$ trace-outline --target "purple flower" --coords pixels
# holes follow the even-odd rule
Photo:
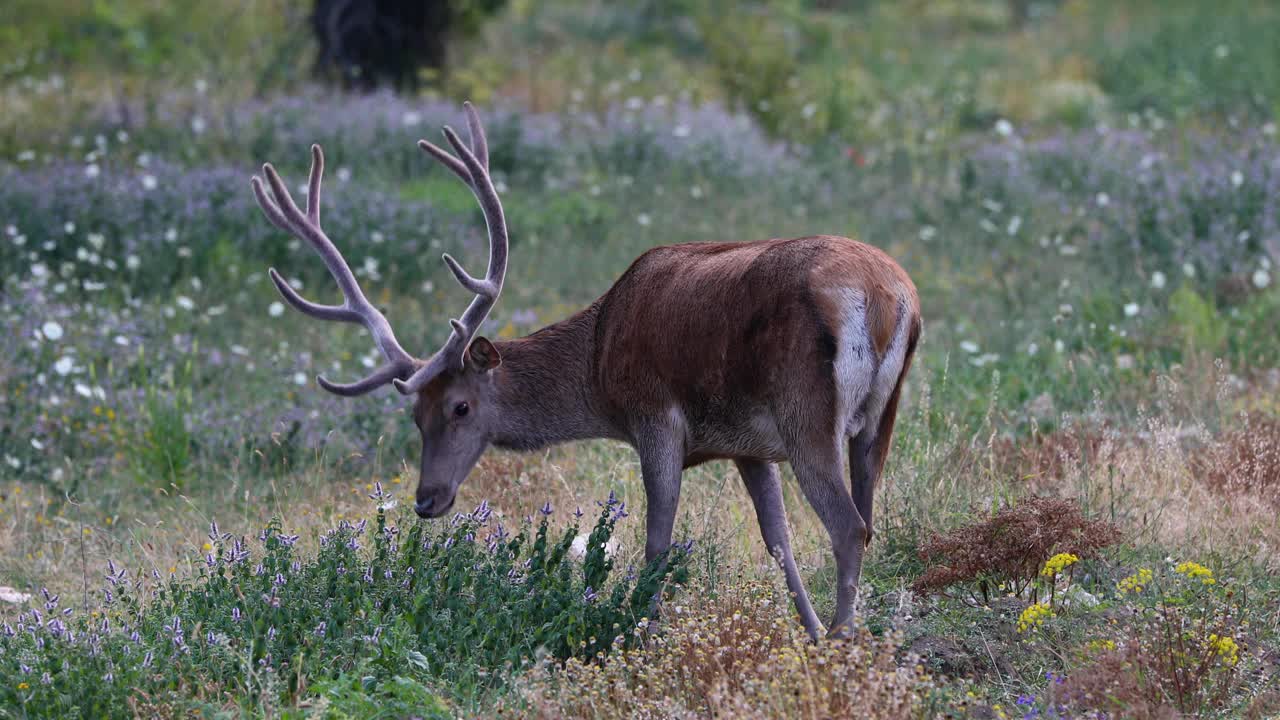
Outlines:
[[[544,516],[550,516],[553,511],[552,504],[548,501],[539,508],[539,512]]]
[[[593,603],[597,599],[598,595],[590,585],[585,590],[582,597],[583,601],[587,603]]]

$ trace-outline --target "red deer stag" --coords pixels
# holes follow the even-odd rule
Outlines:
[[[423,518],[439,517],[452,509],[458,488],[489,445],[525,451],[579,439],[610,438],[628,442],[639,455],[647,501],[645,558],[650,561],[670,546],[683,469],[713,459],[733,459],[753,502],[766,548],[779,559],[802,622],[815,640],[822,628],[808,598],[790,547],[777,463],[789,460],[804,494],[829,533],[838,570],[837,602],[831,632],[848,632],[864,550],[871,537],[873,494],[887,455],[900,393],[922,327],[916,289],[906,273],[880,249],[843,237],[823,236],[736,243],[695,243],[653,248],[639,257],[604,295],[579,313],[524,338],[495,342],[475,335],[502,291],[508,253],[508,234],[500,201],[489,176],[488,147],[478,116],[468,103],[469,146],[447,127],[443,131],[457,157],[424,140],[418,144],[470,187],[482,208],[491,242],[486,276],[475,278],[447,253],[442,260],[473,299],[441,349],[423,361],[404,351],[385,316],[366,299],[345,259],[321,229],[319,211],[323,156],[314,145],[306,210],[301,212],[271,164],[262,166],[270,196],[257,176],[251,183],[259,205],[273,225],[308,242],[321,257],[346,298],[342,305],[320,305],[304,299],[272,268],[269,275],[283,298],[301,312],[316,318],[364,324],[387,361],[366,378],[344,386],[319,377],[322,388],[345,397],[367,393],[390,382],[402,394],[415,396],[414,416],[423,444],[415,510]],[[847,445],[852,485],[842,480]]]

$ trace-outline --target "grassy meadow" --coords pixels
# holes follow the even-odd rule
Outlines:
[[[349,95],[312,82],[304,5],[275,0],[226,2],[14,0],[0,50],[0,718],[80,717],[1265,718],[1280,715],[1280,230],[1280,8],[1259,0],[862,1],[516,0],[452,52],[451,71],[420,94]],[[876,533],[863,568],[860,626],[849,641],[808,643],[732,463],[713,462],[685,472],[674,547],[662,566],[643,566],[643,488],[634,451],[617,442],[584,442],[524,455],[489,450],[461,489],[455,518],[421,522],[412,511],[419,440],[403,399],[391,389],[349,400],[324,393],[313,378],[354,379],[381,361],[363,330],[308,319],[283,305],[265,272],[272,265],[317,301],[338,295],[312,251],[270,226],[254,203],[248,178],[269,160],[301,194],[313,141],[327,153],[324,226],[410,352],[436,348],[469,298],[438,259],[446,251],[476,269],[488,254],[483,220],[468,190],[413,146],[463,122],[461,99],[481,110],[512,238],[507,288],[482,333],[511,339],[567,316],[605,291],[639,253],[658,244],[829,234],[854,236],[885,249],[913,276],[926,322],[876,503]],[[826,535],[785,468],[784,489],[797,559],[822,617],[834,608],[834,565]]]

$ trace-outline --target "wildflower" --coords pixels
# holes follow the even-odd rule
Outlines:
[[[1089,642],[1086,646],[1087,650],[1095,653],[1108,652],[1116,650],[1117,646],[1114,640],[1108,639],[1096,639]]]
[[[1175,571],[1185,576],[1190,579],[1200,579],[1204,585],[1211,585],[1216,584],[1216,580],[1213,576],[1212,572],[1209,568],[1192,561],[1185,561],[1176,566]]]
[[[284,311],[283,305],[279,301],[270,303],[268,310],[269,317],[278,317],[282,315]]]
[[[57,341],[63,337],[63,329],[60,324],[55,321],[47,321],[41,326],[41,331],[46,340],[53,341]]]
[[[1156,271],[1152,273],[1150,280],[1152,289],[1162,289],[1166,286],[1167,279],[1166,275],[1162,272]]]
[[[65,376],[71,373],[74,368],[74,360],[68,356],[63,356],[54,363],[54,370],[58,375]]]
[[[17,686],[17,690],[27,690],[31,686],[26,682],[20,682]]]
[[[1141,593],[1144,589],[1146,585],[1150,584],[1153,578],[1153,573],[1150,569],[1142,568],[1136,573],[1120,580],[1118,584],[1118,589],[1121,594],[1134,593]]]
[[[539,512],[544,516],[550,516],[552,513],[552,505],[549,501],[539,508]]]
[[[1252,275],[1252,283],[1259,289],[1264,289],[1269,286],[1271,279],[1269,273],[1264,269],[1257,269]]]
[[[1134,317],[1138,315],[1140,311],[1140,306],[1136,303],[1131,302],[1124,305],[1123,310],[1125,317]]]
[[[1069,566],[1079,562],[1079,556],[1069,553],[1058,553],[1050,558],[1044,565],[1040,573],[1043,577],[1053,578]]]
[[[1048,603],[1036,603],[1027,607],[1020,615],[1017,625],[1017,631],[1020,633],[1025,633],[1041,627],[1048,618],[1053,616],[1053,612]]]
[[[964,340],[966,341],[961,341],[959,345],[960,349],[970,354],[978,353],[979,347],[974,341]]]
[[[1227,636],[1220,636],[1216,634],[1210,634],[1208,638],[1208,644],[1211,651],[1220,657],[1223,663],[1228,666],[1235,666],[1239,661],[1239,647],[1234,638]]]

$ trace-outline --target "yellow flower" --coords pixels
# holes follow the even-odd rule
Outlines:
[[[1118,584],[1118,588],[1121,594],[1132,593],[1141,593],[1144,589],[1153,579],[1153,574],[1150,569],[1142,568],[1138,572],[1123,579]]]
[[[1110,639],[1097,639],[1089,642],[1085,648],[1092,653],[1098,653],[1116,650],[1116,643]]]
[[[1067,567],[1078,562],[1080,558],[1077,555],[1069,553],[1058,553],[1050,558],[1044,565],[1040,573],[1043,577],[1053,578]]]
[[[1198,563],[1191,561],[1185,561],[1176,566],[1175,571],[1180,574],[1184,575],[1190,579],[1200,579],[1203,584],[1208,585],[1212,585],[1217,582],[1210,569]]]
[[[1235,666],[1239,661],[1239,647],[1234,638],[1227,636],[1220,636],[1216,634],[1211,634],[1208,638],[1208,644],[1211,650],[1221,658],[1223,663],[1228,666]]]
[[[20,682],[17,686],[18,691],[19,690],[25,690],[29,689],[29,684],[25,682]]]
[[[212,545],[208,542],[204,542],[206,543],[203,543],[202,549],[207,552],[212,550]]]
[[[1046,619],[1053,616],[1052,610],[1048,603],[1036,603],[1027,607],[1020,615],[1017,625],[1017,632],[1024,633],[1036,629],[1043,625]]]

